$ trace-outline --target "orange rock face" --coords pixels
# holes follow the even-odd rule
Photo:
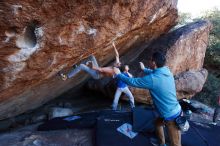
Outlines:
[[[152,40],[169,31],[171,27],[175,25],[177,19],[176,0],[166,0],[162,1],[158,0],[122,0],[116,1],[80,0],[66,1],[62,0],[54,1],[50,0],[44,1],[32,1],[24,0],[20,1],[12,0],[8,0],[0,3],[0,66],[1,70],[0,75],[0,119],[11,117],[37,107],[52,99],[71,88],[81,85],[87,78],[86,74],[81,74],[64,83],[57,75],[58,72],[70,69],[72,65],[77,63],[86,58],[91,54],[95,55],[101,65],[105,65],[114,59],[114,54],[111,43],[114,39],[120,54],[124,54],[130,50],[133,50],[142,43],[149,44]]]

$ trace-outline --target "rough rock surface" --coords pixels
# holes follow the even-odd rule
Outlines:
[[[0,69],[0,119],[11,117],[37,107],[50,100],[73,87],[79,86],[88,76],[81,74],[71,80],[64,82],[59,79],[56,75],[60,69],[64,71],[70,69],[72,65],[87,57],[91,54],[95,55],[102,66],[113,60],[114,56],[110,42],[115,39],[120,55],[142,44],[148,45],[154,39],[167,32],[176,24],[177,16],[177,0],[140,0],[98,1],[96,0],[92,1],[82,0],[65,1],[61,0],[55,1],[33,1],[23,0],[21,1],[11,0],[0,2]]]
[[[89,129],[71,130],[68,129],[64,130],[48,131],[44,132],[36,131],[36,126],[40,124],[36,124],[36,125],[27,126],[13,131],[4,133],[5,134],[0,134],[0,145],[3,146],[93,146],[93,131]]]
[[[139,66],[139,62],[141,61],[148,65],[149,65],[149,61],[154,51],[158,51],[163,52],[166,56],[167,62],[166,64],[171,70],[174,75],[177,75],[176,82],[177,90],[177,94],[179,98],[186,97],[190,97],[201,90],[206,80],[207,74],[208,76],[207,70],[202,70],[206,49],[208,41],[209,32],[212,26],[210,22],[201,20],[176,29],[167,34],[162,36],[154,41],[138,55],[134,59],[132,55],[130,54],[121,58],[130,66],[132,75],[140,77],[144,75]],[[94,84],[98,84],[94,81],[88,84],[90,89],[96,89],[100,90],[107,95],[113,96],[114,92],[114,88],[113,82],[103,81],[98,81],[101,86],[94,86]],[[135,88],[131,88],[132,91],[137,101],[147,103],[151,102],[149,92],[146,90]]]
[[[208,75],[208,71],[206,69],[202,69],[198,71],[191,71],[183,72],[181,73],[176,75],[175,78],[176,87],[178,95],[178,97],[191,97],[202,90],[204,84],[206,80]]]

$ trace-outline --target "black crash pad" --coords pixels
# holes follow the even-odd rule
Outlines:
[[[153,109],[146,109],[137,107],[133,109],[133,131],[138,132],[154,132],[155,130],[155,120],[158,115],[157,114]]]
[[[128,123],[132,125],[133,121],[132,120],[132,114],[130,113],[124,113],[120,112],[116,113],[113,112],[106,115],[104,115],[100,116],[97,120],[96,129],[96,146],[138,146],[142,146],[151,145],[149,139],[149,137],[141,133],[138,133],[138,135],[132,139],[117,131],[117,128],[124,124],[124,123]]]
[[[211,125],[206,123],[203,123],[189,122],[190,124],[190,128],[187,132],[182,134],[182,145],[185,146],[219,146],[220,144],[220,126]]]
[[[131,112],[125,112],[119,111],[105,110],[97,112],[91,112],[67,117],[59,118],[55,118],[48,121],[39,126],[37,130],[43,131],[65,129],[96,128],[95,132],[96,146],[117,146],[121,145],[132,146],[144,146],[148,145],[151,146],[149,139],[156,136],[153,132],[153,122],[155,118],[155,114],[152,109],[146,109],[136,108]],[[216,146],[220,145],[220,126],[211,125],[206,123],[201,123],[189,121],[190,127],[189,131],[182,134],[182,146]],[[117,131],[117,128],[125,123],[129,123],[139,132],[137,136],[131,139],[121,133]],[[82,118],[70,121],[65,120],[66,118],[70,118],[75,116],[78,116]]]

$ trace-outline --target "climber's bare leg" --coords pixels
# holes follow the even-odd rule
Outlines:
[[[109,67],[105,67],[93,68],[93,69],[97,71],[104,76],[109,77],[113,77],[114,73],[113,67],[111,66],[107,66]]]
[[[109,77],[113,77],[114,73],[113,66],[101,67],[97,67],[94,65],[93,64],[93,69],[98,71],[104,75]],[[120,67],[121,63],[119,59],[119,54],[115,46],[114,41],[112,44],[114,49],[116,60],[114,66],[116,67]]]

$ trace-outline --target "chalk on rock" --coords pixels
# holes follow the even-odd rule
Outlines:
[[[42,37],[43,35],[43,31],[42,27],[39,27],[39,25],[40,25],[38,21],[35,20],[30,23],[30,24],[26,26],[22,34],[18,35],[17,38],[16,42],[16,46],[22,49],[22,48],[25,49],[34,48],[37,44],[37,37]]]
[[[27,26],[24,31],[24,33],[18,36],[16,42],[16,46],[20,48],[26,48],[24,49],[33,48],[36,46],[37,42],[37,40],[35,32],[35,27],[34,27],[30,25],[31,26]]]

